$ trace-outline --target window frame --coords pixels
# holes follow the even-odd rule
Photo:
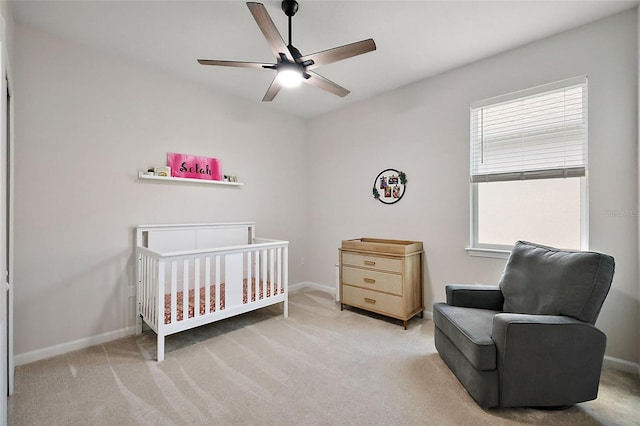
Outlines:
[[[487,106],[512,100],[516,100],[520,98],[552,91],[564,87],[568,87],[583,82],[585,86],[584,112],[585,122],[585,176],[568,178],[580,179],[580,250],[587,250],[589,246],[589,226],[588,177],[589,173],[588,162],[588,81],[586,76],[580,76],[569,79],[547,84],[476,102],[470,107],[469,122],[469,147],[471,152],[472,148],[472,135],[471,116],[473,109],[479,106]],[[482,243],[478,241],[479,222],[478,213],[478,186],[479,182],[473,182],[472,175],[471,153],[470,152],[469,164],[469,245],[465,249],[469,255],[474,256],[507,259],[513,245],[506,245]]]

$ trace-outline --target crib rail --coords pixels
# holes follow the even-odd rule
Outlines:
[[[160,253],[138,245],[136,250],[138,262],[138,314],[159,335],[167,335],[264,306],[285,301],[288,289],[288,241],[256,239],[254,244],[210,249],[193,250],[170,253]],[[284,306],[286,317],[288,307],[286,302]]]

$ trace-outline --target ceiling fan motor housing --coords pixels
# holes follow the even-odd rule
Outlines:
[[[281,4],[281,7],[286,16],[287,16],[291,17],[295,15],[298,10],[298,5],[297,1],[293,0],[283,0]]]

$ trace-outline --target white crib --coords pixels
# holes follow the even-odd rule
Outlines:
[[[137,270],[137,316],[136,333],[141,334],[144,321],[157,335],[157,361],[164,361],[164,340],[165,336],[264,307],[282,302],[284,317],[288,317],[288,241],[261,239],[255,238],[255,224],[251,222],[234,223],[183,224],[173,225],[146,225],[137,227],[136,242]]]

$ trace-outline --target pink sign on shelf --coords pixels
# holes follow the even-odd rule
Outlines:
[[[171,168],[171,176],[175,177],[188,178],[211,180],[222,180],[220,168],[219,160],[215,158],[203,157],[177,153],[168,153],[168,164]]]

